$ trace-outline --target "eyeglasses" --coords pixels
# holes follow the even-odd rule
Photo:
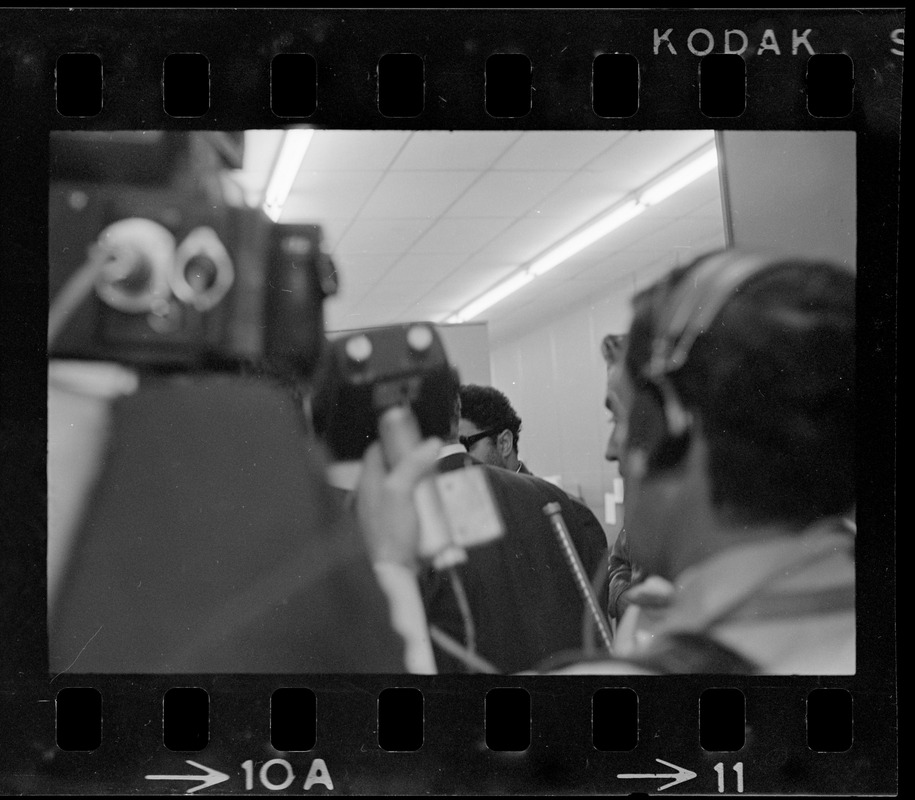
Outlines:
[[[498,428],[495,429],[491,429],[467,436],[459,436],[459,442],[469,451],[474,444],[485,438],[499,434],[502,429]]]

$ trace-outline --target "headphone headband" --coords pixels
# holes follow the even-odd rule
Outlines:
[[[652,356],[647,371],[647,377],[656,379],[676,371],[684,365],[697,338],[711,326],[731,297],[747,282],[758,274],[780,262],[772,257],[754,253],[738,254],[733,251],[727,251],[709,257],[699,264],[693,274],[686,277],[667,300],[658,316],[658,323],[652,348]]]
[[[693,414],[682,402],[670,376],[685,365],[696,340],[711,327],[731,298],[760,273],[782,266],[787,261],[783,257],[731,250],[707,256],[699,260],[684,278],[670,292],[655,315],[655,330],[649,363],[641,375],[652,391],[644,392],[645,400],[636,400],[633,407],[639,406],[642,414],[642,433],[651,444],[638,447],[648,454],[643,469],[663,469],[680,463],[688,450],[693,424]],[[660,424],[651,421],[658,419],[657,414],[648,413],[657,403],[660,414]],[[656,431],[663,427],[663,433],[659,436]]]

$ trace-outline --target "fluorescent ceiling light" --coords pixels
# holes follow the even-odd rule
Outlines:
[[[639,202],[646,206],[652,206],[661,202],[717,167],[718,161],[716,147],[712,148],[674,172],[657,182],[642,192],[639,198]]]
[[[472,302],[462,310],[451,317],[447,321],[452,323],[465,322],[470,320],[533,280],[535,276],[525,271],[517,273]]]
[[[314,129],[293,129],[286,132],[264,196],[263,209],[273,222],[278,222],[284,206],[302,163],[314,133]]]
[[[531,263],[527,271],[537,278],[559,264],[565,261],[644,211],[647,207],[634,200],[632,200],[611,211]]]
[[[534,260],[525,268],[496,286],[444,321],[451,323],[467,322],[540,276],[567,260],[645,211],[648,207],[658,204],[717,167],[718,161],[716,146],[712,143],[711,147],[678,168],[651,184],[634,199],[629,200],[615,207],[573,235]]]

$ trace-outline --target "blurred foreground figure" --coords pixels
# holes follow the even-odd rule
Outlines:
[[[75,540],[50,630],[51,671],[151,673],[164,672],[403,672],[403,643],[390,627],[386,599],[377,583],[363,543],[348,523],[324,478],[322,464],[309,449],[297,408],[285,391],[261,379],[211,373],[204,375],[141,376],[138,392],[115,401],[111,413],[108,445],[93,495]]]
[[[319,226],[274,224],[259,210],[232,203],[222,194],[234,139],[220,132],[143,132],[60,133],[52,137],[49,218],[49,509],[48,542],[49,651],[51,672],[138,673],[213,672],[227,673],[404,672],[404,642],[392,628],[389,608],[362,541],[345,518],[324,476],[324,464],[303,429],[300,410],[278,380],[309,383],[324,349],[323,300],[337,290],[337,272],[322,248]]]
[[[623,402],[622,458],[627,486],[626,528],[632,560],[646,571],[675,585],[669,608],[650,611],[631,606],[616,639],[617,654],[646,672],[723,672],[777,674],[853,674],[855,670],[855,590],[854,539],[845,520],[855,503],[855,279],[852,271],[828,263],[727,252],[701,258],[636,297],[623,370],[615,371],[611,387]],[[608,661],[569,668],[573,672],[629,671],[627,666]]]

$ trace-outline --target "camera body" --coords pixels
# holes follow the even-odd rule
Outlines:
[[[120,150],[73,137],[52,141],[52,170],[49,200],[49,292],[52,306],[81,270],[91,275],[91,287],[71,311],[49,347],[51,357],[115,361],[131,365],[186,369],[226,363],[250,362],[284,364],[306,373],[318,363],[324,342],[323,300],[337,290],[337,273],[329,257],[322,252],[320,226],[273,224],[260,209],[228,205],[218,191],[220,166],[200,155],[210,153],[193,134],[162,133],[157,147],[134,145],[135,171],[119,171],[109,164]],[[150,161],[164,168],[191,171],[158,176],[141,168]],[[196,158],[181,157],[181,144]]]
[[[332,341],[312,399],[312,419],[318,434],[324,439],[335,458],[342,461],[359,459],[378,434],[378,418],[385,409],[398,405],[408,405],[417,417],[422,437],[446,436],[449,430],[459,385],[458,374],[449,364],[442,340],[434,327],[426,322],[405,324],[348,332]]]

